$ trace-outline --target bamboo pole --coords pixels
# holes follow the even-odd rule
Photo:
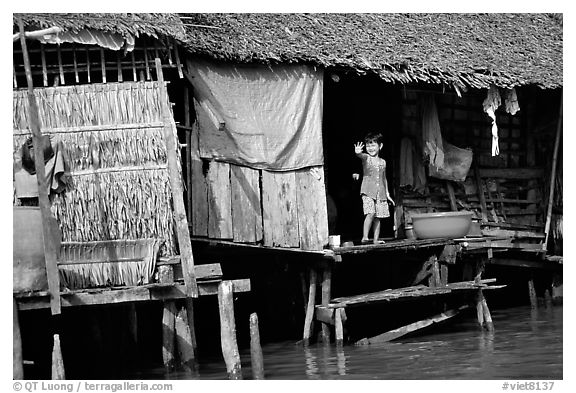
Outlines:
[[[106,68],[105,57],[105,53],[103,48],[100,48],[101,67],[102,81],[102,83],[107,83],[106,74]]]
[[[234,316],[233,296],[232,281],[223,281],[219,284],[218,291],[219,313],[220,317],[221,333],[221,343],[222,351],[226,366],[229,379],[242,379],[240,356],[239,353],[236,338],[236,332]]]
[[[117,71],[118,75],[117,76],[118,82],[123,82],[122,66],[121,63],[120,54],[118,53],[116,54],[117,58]]]
[[[57,47],[57,52],[59,71],[60,79],[60,83],[63,85],[65,85],[65,79],[64,75],[63,66],[61,55],[61,49],[59,44]]]
[[[175,358],[175,323],[176,307],[174,301],[164,301],[164,306],[162,324],[162,341],[163,345],[162,347],[163,363],[166,370],[170,371],[174,368]]]
[[[76,47],[74,44],[72,52],[73,54],[73,62],[75,78],[75,82],[78,83],[79,83],[79,73],[77,59],[77,52]]]
[[[134,51],[132,51],[131,54],[131,61],[133,77],[133,81],[135,81],[136,82],[138,80],[136,68],[135,63],[135,58]]]
[[[144,52],[145,64],[146,80],[151,80],[150,69],[149,63],[148,54],[147,48],[145,44],[143,44],[143,50]],[[157,73],[158,71],[158,65],[157,63],[156,67]],[[158,61],[159,63],[159,58]]]
[[[48,85],[48,75],[46,63],[45,52],[44,44],[40,44],[41,57],[42,69],[43,82],[43,86],[47,87]]]
[[[264,374],[263,357],[260,339],[258,317],[256,313],[252,313],[250,316],[250,335],[251,339],[250,344],[251,362],[253,379],[258,380],[264,379]]]
[[[309,344],[309,341],[312,334],[312,323],[314,315],[316,292],[316,288],[317,274],[315,268],[311,266],[310,271],[308,298],[307,309],[305,319],[303,337],[303,342],[305,346]]]
[[[86,47],[86,58],[87,76],[87,82],[90,83],[91,83],[91,73],[90,60],[88,47]]]
[[[562,118],[563,114],[563,98],[561,97],[559,116],[554,146],[549,190],[548,203],[545,227],[545,238],[542,249],[544,251],[543,256],[546,254],[551,222],[554,199],[555,189],[556,167],[557,167],[559,144],[560,142],[563,124]]]
[[[322,305],[328,305],[330,301],[331,295],[331,281],[332,271],[330,265],[326,264],[322,270],[322,276],[321,299]],[[330,328],[328,324],[322,321],[321,326],[321,335],[320,335],[322,343],[330,343]]]
[[[20,328],[18,310],[18,306],[15,299],[13,297],[13,380],[20,380],[24,379],[23,361],[22,346],[22,340]]]
[[[164,135],[166,143],[168,167],[173,201],[175,226],[181,257],[183,274],[186,287],[186,292],[189,297],[198,297],[198,291],[194,269],[194,262],[187,218],[183,198],[183,190],[178,161],[176,154],[177,150],[177,145],[172,125],[173,120],[170,116],[170,110],[168,106],[168,96],[163,76],[160,59],[156,58],[155,63],[158,81],[162,116],[164,124]]]
[[[13,86],[14,88],[18,88],[18,85],[16,73],[16,67],[13,61]]]
[[[137,311],[135,303],[129,303],[127,313],[128,311],[128,323],[129,333],[132,341],[137,347],[138,343],[138,318]]]

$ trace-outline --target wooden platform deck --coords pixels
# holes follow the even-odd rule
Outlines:
[[[496,279],[485,279],[478,282],[470,281],[450,283],[442,286],[432,287],[421,285],[401,288],[391,289],[359,295],[332,299],[328,305],[317,305],[316,310],[323,310],[359,306],[383,302],[391,302],[411,299],[423,297],[437,296],[450,294],[454,292],[483,290],[498,289],[505,287],[505,285],[487,285],[496,282]]]
[[[102,288],[86,289],[60,292],[61,300],[62,308],[71,307],[124,303],[131,302],[172,300],[187,298],[185,285],[180,283],[155,283],[134,287],[124,287]],[[14,293],[14,297],[17,301],[19,310],[23,311],[28,310],[50,308],[50,296],[48,291],[35,291],[37,292],[18,293]],[[199,296],[218,295],[218,285],[223,280],[211,280],[213,281],[198,282]],[[240,280],[231,280],[234,292],[250,292],[250,279],[242,279]]]

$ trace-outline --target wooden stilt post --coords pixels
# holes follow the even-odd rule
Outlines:
[[[129,333],[132,341],[137,347],[138,343],[138,322],[136,306],[134,303],[129,303],[128,306],[128,323]]]
[[[336,310],[335,308],[335,327],[336,345],[338,346],[342,346],[343,344],[344,338],[343,321],[342,314],[342,310],[341,308],[337,308]]]
[[[538,304],[538,302],[534,284],[534,281],[531,277],[528,281],[528,288],[529,292],[530,302],[532,308],[537,308]]]
[[[23,361],[22,346],[22,340],[19,321],[18,308],[17,304],[15,299],[13,297],[13,380],[20,380],[24,379]]]
[[[182,365],[189,373],[196,369],[196,360],[191,335],[191,331],[189,324],[186,307],[184,305],[178,309],[175,319],[175,323],[176,345],[180,361]]]
[[[171,371],[174,367],[175,361],[175,316],[177,312],[174,301],[164,301],[164,307],[162,325],[162,345],[163,363],[167,371]]]
[[[196,360],[198,355],[197,350],[197,339],[195,331],[195,323],[194,312],[193,301],[190,297],[185,299],[185,304],[188,321],[189,331],[190,329],[190,335],[192,348],[194,355],[194,357]]]
[[[480,328],[483,328],[484,324],[484,311],[482,302],[483,300],[483,296],[480,288],[477,292],[476,297],[476,302],[477,318]]]
[[[53,337],[54,343],[53,341],[52,362],[52,380],[65,380],[65,371],[64,367],[62,354],[59,334],[54,334]]]
[[[312,266],[310,269],[310,277],[309,284],[308,299],[306,315],[305,319],[303,337],[303,341],[304,345],[308,345],[312,334],[312,323],[314,315],[315,306],[316,290],[317,275],[315,267]]]
[[[431,287],[437,287],[441,285],[441,280],[439,266],[438,260],[436,256],[437,255],[432,255],[429,260],[431,262],[432,272],[428,280],[428,286]]]
[[[489,331],[493,331],[494,329],[492,318],[486,300],[483,295],[481,290],[480,289],[480,294],[482,297],[482,304],[484,320],[486,328]]]
[[[218,296],[221,331],[221,340],[222,350],[228,374],[229,379],[242,379],[241,366],[240,358],[236,338],[236,332],[234,316],[233,298],[232,281],[223,281],[219,284],[218,291]]]
[[[440,266],[440,281],[443,286],[448,284],[448,265],[444,263],[441,263]]]
[[[332,269],[330,264],[324,264],[322,271],[322,280],[321,297],[322,305],[328,305],[330,301],[331,295],[331,283]],[[321,328],[321,341],[324,343],[330,343],[330,328],[328,324],[322,321]]]
[[[250,335],[251,339],[250,343],[251,353],[251,359],[252,373],[253,379],[258,380],[264,379],[264,375],[263,356],[260,341],[258,318],[256,313],[252,313],[250,316]]]

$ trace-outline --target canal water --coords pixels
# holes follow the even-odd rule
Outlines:
[[[456,320],[418,335],[383,344],[362,346],[346,345],[340,349],[333,345],[316,344],[306,347],[290,342],[263,344],[265,378],[271,380],[330,380],[334,379],[379,380],[458,379],[464,380],[521,379],[557,380],[563,378],[563,310],[561,305],[538,308],[534,310],[527,306],[493,310],[494,332],[479,330],[473,312],[464,315]],[[211,356],[201,356],[198,371],[193,375],[176,372],[166,376],[162,368],[145,371],[131,377],[150,379],[226,379],[226,369],[221,355],[215,354]],[[241,351],[242,368],[244,379],[251,379],[249,348]]]

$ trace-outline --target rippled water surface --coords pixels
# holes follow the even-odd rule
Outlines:
[[[266,379],[403,379],[562,379],[563,350],[562,331],[562,306],[533,309],[522,307],[493,311],[492,315],[495,326],[495,332],[482,331],[478,328],[473,315],[468,315],[450,324],[418,336],[378,345],[359,346],[347,345],[342,348],[331,345],[315,344],[306,348],[291,342],[269,344],[263,346]],[[163,375],[161,370],[153,370],[140,377],[177,379],[226,379],[225,365],[221,356],[210,359],[200,359],[199,371],[194,375],[179,373]],[[244,379],[251,378],[249,349],[241,352]]]

